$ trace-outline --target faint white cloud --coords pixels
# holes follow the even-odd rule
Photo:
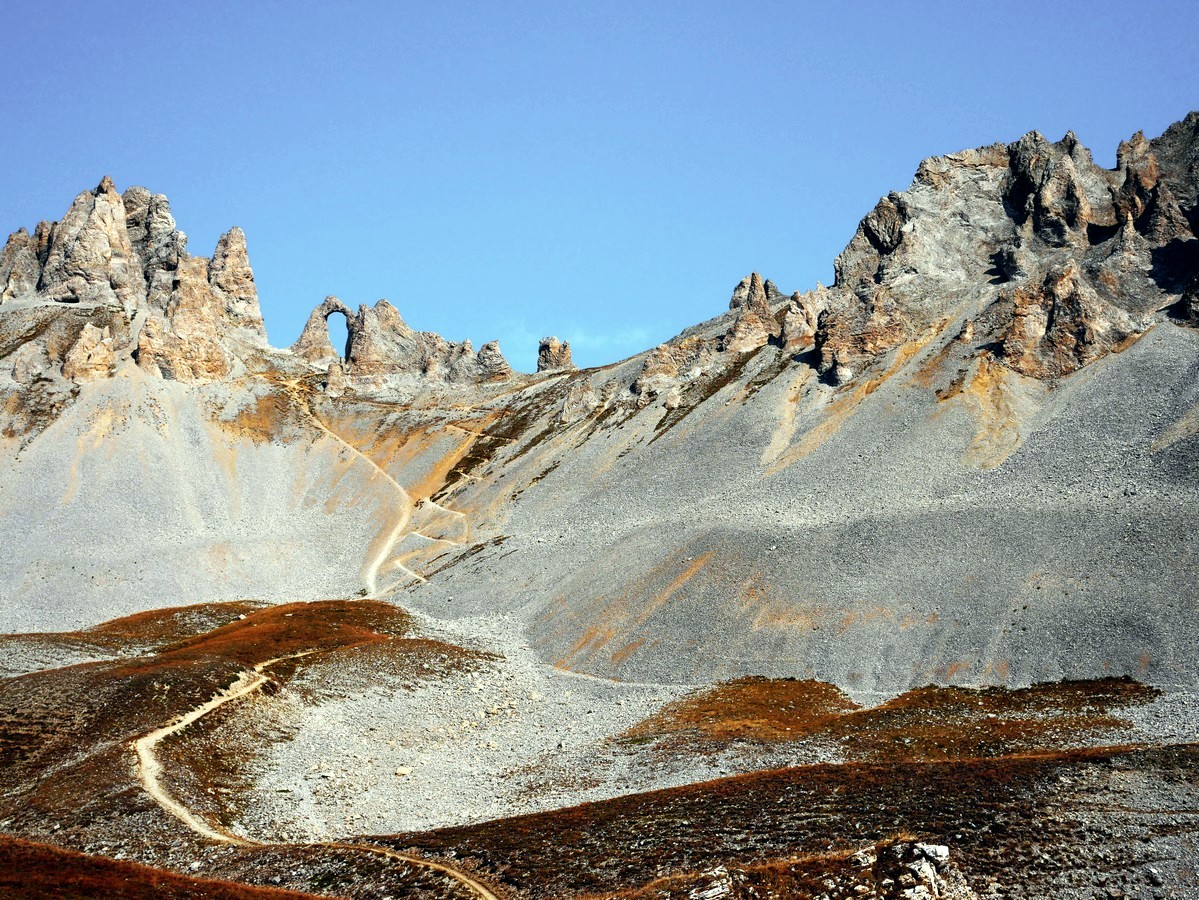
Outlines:
[[[573,349],[584,349],[597,351],[623,351],[627,349],[629,354],[648,349],[649,331],[643,327],[627,328],[601,332],[591,332],[581,329],[572,329],[562,336],[563,340],[569,341]]]

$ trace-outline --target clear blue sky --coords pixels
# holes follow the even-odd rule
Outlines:
[[[789,291],[831,279],[832,260],[879,196],[908,185],[921,157],[1018,137],[1034,127],[1055,139],[1071,128],[1110,166],[1117,142],[1139,128],[1154,136],[1199,103],[1199,6],[1192,2],[920,3],[557,2],[328,3],[272,2],[9,4],[1,21],[0,227],[6,232],[63,214],[73,196],[110,173],[120,188],[139,183],[168,196],[193,253],[209,255],[220,233],[235,223],[245,229],[272,344],[289,345],[312,307],[331,292],[354,306],[387,296],[414,327],[438,331],[451,340],[497,338],[514,366],[532,367],[537,337],[552,333],[571,340],[580,364],[603,364],[645,348],[723,310],[737,280],[756,269]]]

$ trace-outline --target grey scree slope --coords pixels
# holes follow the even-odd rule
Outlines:
[[[1199,116],[1193,113],[1158,138],[1125,141],[1115,171],[1099,169],[1071,134],[1053,144],[1033,132],[1018,141],[924,161],[910,190],[880,200],[838,260],[836,284],[788,297],[755,274],[736,287],[729,311],[644,354],[599,370],[573,370],[568,348],[546,341],[538,374],[514,374],[494,344],[475,349],[410,329],[387,301],[354,311],[330,297],[290,351],[268,346],[241,231],[226,234],[211,260],[190,256],[163,197],[108,182],[79,196],[62,221],[15,233],[0,254],[0,541],[0,631],[69,630],[139,610],[210,600],[385,596],[437,618],[503,616],[519,622],[542,659],[584,673],[648,682],[685,683],[752,673],[823,678],[857,692],[892,692],[931,681],[977,685],[1127,673],[1160,685],[1193,687],[1196,677],[1196,454],[1199,450],[1199,242],[1195,237]],[[351,340],[344,358],[329,346],[325,318],[346,313]]]

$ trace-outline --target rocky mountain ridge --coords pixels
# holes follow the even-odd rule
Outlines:
[[[316,591],[391,595],[438,615],[514,615],[545,658],[590,673],[671,681],[749,673],[821,677],[854,689],[892,691],[924,681],[1002,682],[1115,672],[1189,684],[1198,674],[1180,653],[1195,624],[1178,600],[1196,587],[1189,546],[1199,345],[1195,329],[1199,268],[1199,114],[1193,113],[1152,141],[1138,134],[1120,146],[1116,170],[1101,169],[1071,134],[1054,144],[1034,132],[1017,141],[924,160],[909,190],[880,199],[837,260],[834,284],[789,296],[755,272],[736,286],[727,311],[638,356],[597,369],[575,370],[567,344],[544,338],[535,375],[513,372],[493,341],[479,349],[411,329],[388,301],[352,310],[333,296],[321,302],[289,350],[268,345],[243,233],[224,234],[211,259],[190,256],[164,197],[109,181],[79,196],[61,221],[14,233],[0,254],[0,401],[3,405],[0,526],[14,561],[0,588],[14,619],[32,631],[64,612],[63,597],[87,597],[68,612],[77,624],[161,604],[247,596],[297,599]],[[330,345],[326,319],[344,314],[350,338],[343,353]],[[79,542],[73,569],[48,555],[51,538]],[[1066,635],[1082,641],[1077,653],[1061,652]]]
[[[648,353],[632,394],[663,393],[654,386],[720,362],[718,355],[749,353],[772,341],[794,351],[814,349],[822,377],[843,384],[882,355],[956,314],[961,320],[958,337],[977,357],[982,348],[1019,373],[1045,379],[1070,374],[1146,328],[1165,302],[1184,321],[1194,320],[1199,291],[1194,251],[1196,211],[1196,113],[1151,142],[1140,133],[1120,145],[1116,170],[1099,168],[1072,133],[1053,144],[1034,131],[1017,141],[924,160],[909,191],[884,197],[865,218],[837,262],[834,286],[786,296],[755,273],[739,283],[729,304],[734,320],[712,341],[678,338]],[[40,222],[31,235],[23,228],[12,234],[0,254],[0,301],[14,308],[50,302],[121,309],[130,327],[144,313],[136,338],[138,363],[144,370],[184,382],[217,381],[254,366],[253,357],[269,349],[243,232],[235,227],[221,237],[211,259],[189,256],[166,197],[135,186],[120,194],[108,177],[94,190],[78,195],[61,222]],[[431,332],[414,332],[387,300],[353,311],[334,296],[317,305],[290,353],[295,361],[326,369],[340,360],[349,380],[412,374],[450,383],[471,384],[516,378],[494,341],[475,352],[469,341],[456,345]],[[70,368],[72,381],[109,373],[107,348],[127,329],[110,325],[86,334]],[[572,368],[569,346],[547,337],[539,348],[539,372]],[[350,340],[343,354],[331,346],[325,322],[336,312],[346,316]],[[286,365],[277,350],[268,365]],[[66,366],[65,352],[51,363]]]

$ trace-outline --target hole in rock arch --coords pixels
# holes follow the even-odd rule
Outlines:
[[[325,319],[332,345],[341,358],[345,359],[348,355],[349,344],[348,321],[344,313],[334,311]]]

